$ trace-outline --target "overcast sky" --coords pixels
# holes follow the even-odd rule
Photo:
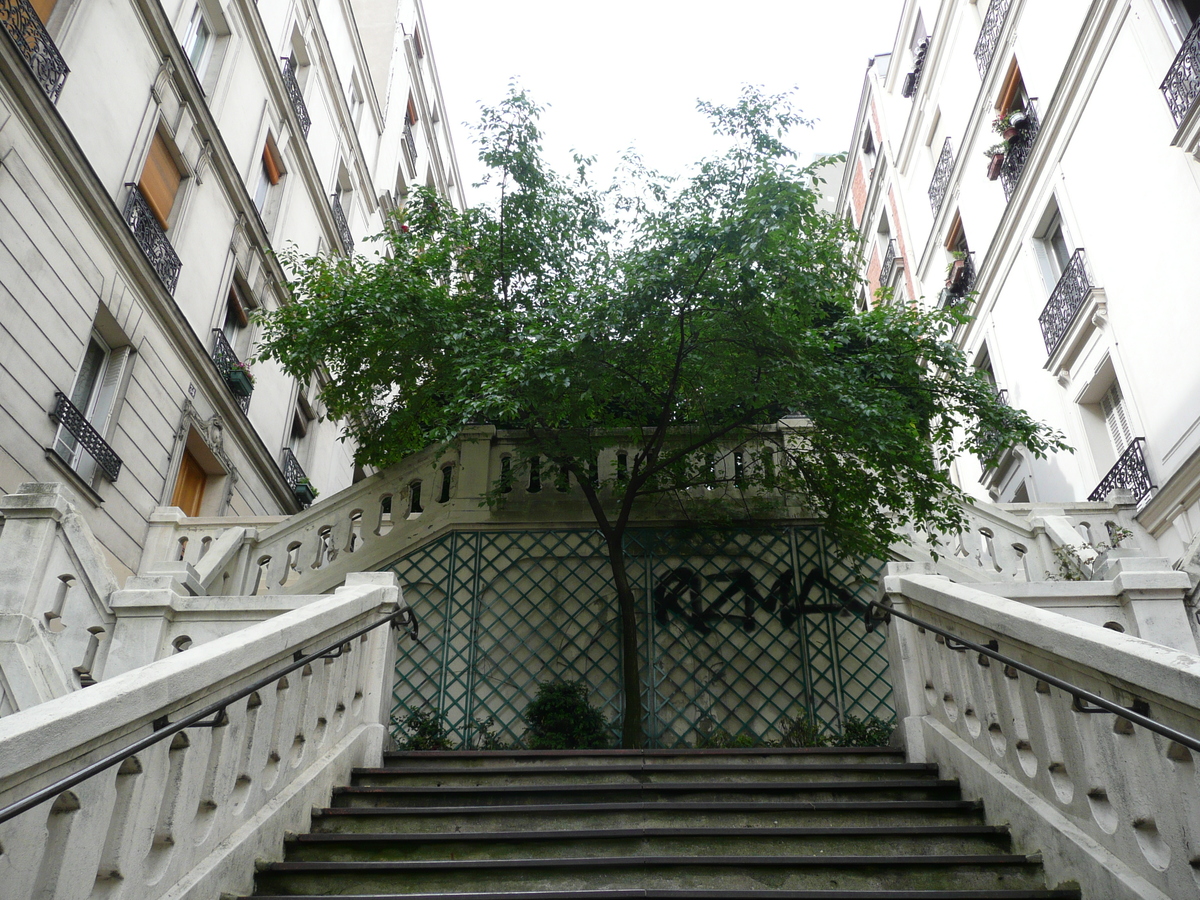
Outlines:
[[[844,151],[849,140],[868,57],[891,50],[902,0],[610,0],[600,3],[571,0],[424,0],[425,11],[469,203],[479,201],[468,186],[478,180],[480,169],[467,125],[478,120],[479,103],[493,104],[504,96],[510,78],[516,78],[547,111],[542,121],[549,157],[557,169],[568,170],[571,149],[599,157],[599,174],[606,178],[623,149],[634,146],[651,167],[673,174],[714,149],[706,120],[694,109],[697,98],[731,103],[744,83],[761,84],[774,93],[797,87],[796,103],[806,116],[820,120],[814,129],[793,135],[792,145],[808,159],[814,154]]]

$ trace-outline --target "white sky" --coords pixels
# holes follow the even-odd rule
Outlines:
[[[634,146],[652,168],[674,174],[716,149],[706,120],[694,108],[697,99],[732,103],[743,83],[761,84],[771,93],[797,87],[795,104],[808,117],[820,120],[814,129],[792,134],[792,145],[804,158],[846,150],[869,56],[890,51],[903,0],[607,0],[601,3],[572,0],[424,0],[425,12],[469,204],[482,200],[470,189],[481,171],[466,124],[477,122],[479,103],[494,104],[505,95],[509,79],[515,77],[547,111],[542,120],[549,160],[559,171],[569,171],[571,149],[598,157],[597,176],[604,181],[624,148]]]

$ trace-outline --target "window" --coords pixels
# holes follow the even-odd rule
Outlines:
[[[1114,381],[1100,400],[1100,408],[1102,412],[1115,455],[1118,459],[1132,442],[1134,437],[1124,399],[1118,382]]]
[[[929,43],[929,35],[924,22],[922,14],[918,11],[917,18],[910,38],[909,49],[911,57],[910,70],[905,77],[901,90],[902,97],[909,98],[914,96],[919,85]]]
[[[414,29],[413,40],[413,45],[417,58],[420,59],[424,57],[425,53],[422,41],[420,36],[419,29]]]
[[[163,136],[156,130],[138,183],[138,187],[150,208],[152,213],[164,231],[168,229],[169,218],[182,180],[182,175],[172,152]]]
[[[362,110],[364,104],[358,84],[357,79],[357,75],[352,71],[350,80],[347,89],[347,98],[351,121],[356,129],[359,124]]]
[[[282,172],[277,155],[272,146],[272,142],[268,139],[264,145],[258,169],[256,183],[254,191],[254,204],[260,215],[264,215],[271,187],[278,184],[282,176]]]
[[[1035,233],[1035,249],[1042,268],[1044,278],[1049,290],[1053,291],[1070,262],[1072,253],[1063,224],[1062,217],[1057,204],[1053,204],[1046,214],[1043,226]]]
[[[248,295],[236,277],[227,296],[224,315],[220,327],[224,337],[239,359],[243,358],[248,350],[249,322],[247,309],[251,306],[245,299]]]
[[[214,32],[202,7],[198,4],[194,10],[182,45],[197,79],[203,83],[204,75],[212,53],[214,41]]]
[[[1181,37],[1186,35],[1192,27],[1200,18],[1200,0],[1166,0],[1167,9],[1172,18]]]
[[[130,357],[130,346],[115,347],[96,330],[90,335],[83,359],[68,397],[70,401],[102,440],[107,437],[118,395]],[[64,422],[58,429],[53,446],[55,453],[86,482],[92,483],[98,471],[97,461],[91,450],[80,437],[79,429],[72,429]]]
[[[1029,104],[1029,99],[1018,64],[1014,59],[1011,65],[998,101],[996,107],[999,118],[1019,110],[1023,111],[1027,109]]]
[[[57,0],[31,0],[31,4],[35,12],[40,20],[44,25],[48,24],[50,18],[57,4]]]

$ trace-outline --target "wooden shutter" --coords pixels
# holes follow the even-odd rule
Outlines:
[[[273,153],[269,144],[265,144],[263,152],[263,164],[269,181],[271,185],[275,185],[279,182],[281,173]]]
[[[56,5],[57,0],[31,0],[31,4],[35,12],[43,24],[48,23],[50,17]]]
[[[138,184],[140,189],[157,220],[164,230],[168,227],[168,221],[180,184],[182,176],[162,136],[156,132]]]
[[[1119,384],[1115,381],[1099,402],[1112,439],[1115,452],[1120,456],[1128,447],[1133,440],[1133,436]]]
[[[207,478],[207,474],[193,455],[185,448],[172,500],[171,505],[182,509],[187,516],[192,517],[199,515]]]

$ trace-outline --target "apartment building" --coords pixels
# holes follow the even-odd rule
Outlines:
[[[868,65],[837,209],[859,228],[864,277],[863,303],[902,302],[961,305],[971,317],[954,338],[1004,398],[1064,432],[1075,451],[1038,460],[1016,446],[991,468],[970,457],[958,462],[955,477],[971,493],[1002,502],[1062,502],[1103,499],[1116,489],[1133,496],[1139,520],[1173,559],[1184,555],[1200,530],[1200,363],[1193,349],[1200,330],[1200,307],[1191,300],[1200,279],[1200,256],[1193,251],[1200,228],[1200,117],[1195,100],[1200,91],[1200,4],[1189,0],[906,0],[892,48]]]
[[[286,274],[274,253],[289,246],[303,253],[375,253],[371,242],[414,185],[429,185],[461,206],[464,199],[421,0],[342,0],[321,6],[311,0],[126,0],[104,5],[70,0],[6,0],[0,14],[0,198],[0,492],[13,493],[24,482],[66,482],[118,577],[137,570],[152,510],[167,504],[194,515],[276,516],[296,512],[320,494],[340,490],[355,481],[354,446],[340,441],[341,427],[325,415],[317,396],[321,372],[300,383],[271,363],[255,360],[255,310],[287,302]]]

